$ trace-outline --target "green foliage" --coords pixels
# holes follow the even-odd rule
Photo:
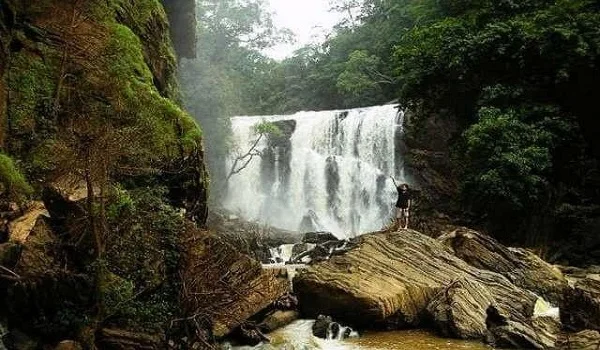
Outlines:
[[[183,229],[183,217],[174,209],[166,201],[167,189],[154,186],[128,189],[115,187],[108,206],[109,227],[113,228],[110,239],[111,244],[106,254],[107,269],[115,276],[114,280],[118,282],[111,285],[107,307],[107,313],[111,323],[136,329],[151,331],[167,327],[169,322],[178,311],[178,294],[179,286],[177,273],[181,256],[178,236]]]
[[[594,108],[599,95],[595,91],[596,80],[600,77],[598,66],[600,58],[600,9],[596,1],[568,0],[549,2],[539,0],[515,1],[466,0],[462,1],[440,1],[437,13],[408,31],[395,47],[393,63],[398,80],[400,100],[406,105],[418,107],[421,114],[438,113],[454,119],[465,129],[455,153],[455,166],[459,166],[465,205],[498,235],[518,237],[521,232],[545,231],[545,236],[555,227],[532,229],[534,218],[545,217],[549,220],[560,220],[551,212],[566,201],[577,203],[593,203],[598,201],[597,191],[591,191],[581,183],[593,181],[589,150],[598,157],[600,153],[594,136],[588,131],[596,116],[586,111]]]
[[[346,92],[354,96],[360,96],[369,90],[376,89],[379,87],[378,78],[383,78],[377,74],[381,61],[379,57],[373,55],[369,55],[368,51],[364,50],[356,50],[350,54],[348,61],[344,65],[345,69],[338,77],[337,83],[336,85],[341,91]]]
[[[224,162],[230,148],[230,126],[229,117],[236,115],[255,114],[272,103],[276,89],[271,88],[269,74],[275,65],[274,61],[265,57],[260,50],[279,42],[288,40],[289,35],[286,31],[275,28],[264,0],[229,1],[221,0],[206,0],[197,2],[198,31],[197,58],[193,60],[182,60],[181,65],[181,79],[186,107],[201,123],[206,137],[208,163],[215,181],[214,188],[220,188],[219,179],[226,178]]]
[[[56,126],[53,117],[52,105],[57,79],[56,68],[41,58],[26,52],[20,52],[12,55],[10,62],[11,68],[8,74],[8,87],[10,91],[8,105],[8,130],[11,136],[11,143],[10,152],[29,162],[32,158],[40,157],[39,147],[45,142],[52,137]],[[34,163],[31,167],[28,162],[25,166],[27,172],[34,177],[37,170]],[[52,60],[54,53],[49,50],[45,50],[49,54],[48,61]],[[33,148],[30,158],[24,154]]]
[[[275,124],[271,122],[263,121],[262,122],[255,124],[253,127],[255,133],[260,135],[261,134],[266,134],[276,136],[282,136],[282,132],[280,128]]]
[[[483,108],[479,113],[479,121],[468,128],[463,135],[465,139],[464,162],[465,179],[463,185],[464,194],[480,214],[500,212],[504,215],[511,212],[515,214],[523,210],[530,210],[543,199],[548,185],[547,175],[551,166],[550,142],[551,134],[542,128],[522,122],[515,111],[503,111],[493,108]]]
[[[17,168],[12,158],[4,154],[0,153],[0,185],[2,185],[2,189],[1,193],[7,196],[9,200],[21,201],[33,193],[33,189],[27,182],[25,178]]]

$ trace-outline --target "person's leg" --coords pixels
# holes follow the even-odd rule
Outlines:
[[[398,231],[401,227],[401,222],[402,212],[400,208],[396,207],[395,218],[393,230],[396,231]]]
[[[406,229],[408,228],[409,218],[409,209],[407,208],[405,209],[403,209],[404,223],[404,229]]]

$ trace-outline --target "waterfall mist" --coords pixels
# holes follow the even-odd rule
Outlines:
[[[393,104],[341,111],[300,112],[292,115],[241,117],[232,118],[233,141],[239,152],[245,152],[257,138],[253,126],[263,121],[274,122],[283,132],[283,136],[264,137],[257,147],[263,156],[254,159],[241,172],[230,179],[227,194],[223,201],[224,206],[245,218],[289,230],[309,231],[320,230],[329,231],[341,237],[348,237],[381,229],[391,218],[396,191],[389,176],[393,176],[400,181],[406,181],[398,141],[402,131],[403,114]],[[235,155],[233,150],[227,163],[230,167]]]

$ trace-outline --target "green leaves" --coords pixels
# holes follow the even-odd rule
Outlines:
[[[344,65],[345,69],[338,77],[336,86],[342,91],[346,92],[354,96],[358,96],[370,90],[377,90],[380,84],[393,83],[392,79],[379,72],[381,63],[381,59],[374,55],[369,55],[368,50],[356,50],[351,53],[348,60]]]
[[[479,111],[480,118],[479,122],[472,125],[464,133],[464,174],[463,189],[465,195],[478,211],[483,213],[507,207],[509,211],[530,210],[543,198],[548,184],[547,175],[552,164],[551,157],[551,134],[536,125],[527,124],[520,120],[518,113],[512,110],[503,111],[495,108],[484,108]]]
[[[275,124],[271,122],[263,121],[253,126],[254,132],[259,135],[263,134],[265,135],[282,136],[283,134],[279,127]]]
[[[33,189],[28,183],[22,173],[19,171],[11,157],[4,154],[0,153],[0,183],[1,187],[0,194],[7,196],[8,200],[20,202],[33,193]]]

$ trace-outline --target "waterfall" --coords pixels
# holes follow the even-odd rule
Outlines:
[[[254,130],[255,125],[263,121],[273,122],[283,133],[262,138],[256,148],[262,153],[229,180],[227,195],[223,202],[224,206],[246,218],[289,230],[310,231],[329,231],[342,238],[380,229],[388,223],[391,217],[396,191],[389,176],[393,175],[399,181],[406,181],[398,142],[402,129],[403,114],[394,104],[341,111],[300,112],[293,115],[241,117],[231,118],[234,147],[227,162],[229,168],[237,155],[245,153],[258,138]]]

